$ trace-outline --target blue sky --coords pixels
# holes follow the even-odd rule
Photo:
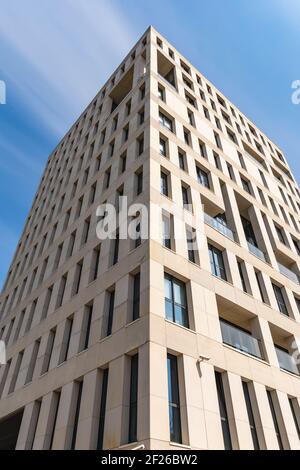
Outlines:
[[[7,104],[0,107],[0,287],[4,279],[21,232],[48,155],[125,55],[150,24],[159,31],[273,140],[283,149],[298,180],[300,180],[299,143],[300,106],[293,105],[291,99],[291,83],[300,78],[300,0],[150,0],[25,0],[0,0],[0,79],[7,83]]]

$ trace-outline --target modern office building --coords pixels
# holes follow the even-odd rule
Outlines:
[[[300,388],[299,365],[300,333],[300,192],[282,151],[163,37],[150,26],[50,156],[10,268],[1,296],[0,338],[7,344],[7,363],[0,368],[0,448],[33,449],[130,449],[142,444],[148,449],[300,449]],[[148,207],[150,238],[121,238],[119,227],[114,238],[101,240],[96,236],[97,208],[103,201],[117,205],[119,195],[127,196],[129,205],[140,203]]]

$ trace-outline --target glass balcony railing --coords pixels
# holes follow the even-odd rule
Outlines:
[[[285,276],[287,277],[294,282],[298,284],[300,284],[299,278],[297,274],[292,271],[288,268],[278,262],[279,271]]]
[[[267,261],[265,253],[257,247],[251,243],[252,242],[247,241],[249,251],[254,255],[259,258],[263,261],[265,262]]]
[[[278,347],[275,346],[275,348],[280,368],[284,370],[294,374],[299,375],[299,371],[295,360],[293,356],[292,356],[287,352]]]
[[[243,330],[231,324],[221,320],[220,321],[223,343],[233,347],[238,350],[260,359],[263,359],[262,349],[259,340]]]
[[[228,238],[234,241],[235,239],[234,232],[228,227],[227,226],[216,219],[205,213],[204,214],[204,219],[205,223],[213,228]]]

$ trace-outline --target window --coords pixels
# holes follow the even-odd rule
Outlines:
[[[241,167],[245,170],[247,169],[246,166],[245,161],[243,155],[239,152],[238,151],[238,156],[240,163]]]
[[[160,135],[159,145],[160,155],[167,157],[168,155],[168,144],[167,139],[161,136]]]
[[[77,295],[79,291],[81,279],[83,264],[83,260],[80,261],[80,262],[76,264],[74,279],[73,284],[72,295]]]
[[[256,278],[260,293],[261,299],[263,303],[268,304],[268,300],[265,293],[265,288],[263,280],[262,273],[259,271],[255,271],[255,274]]]
[[[289,397],[289,402],[295,426],[297,431],[298,437],[300,440],[300,427],[299,410],[299,406],[297,402],[297,398],[293,398]],[[297,409],[298,413],[296,411]]]
[[[142,134],[137,140],[137,155],[140,156],[144,151],[144,135]]]
[[[260,450],[260,446],[259,444],[256,426],[254,416],[249,389],[249,383],[242,381],[242,383],[247,412],[250,428],[253,444],[254,450]]]
[[[111,173],[111,167],[107,169],[104,176],[104,190],[109,188]]]
[[[174,131],[173,120],[174,119],[171,119],[161,112],[159,112],[159,121],[162,126],[166,127],[169,131],[173,132]]]
[[[104,431],[105,427],[106,404],[107,398],[108,380],[109,370],[110,369],[104,369],[102,375],[101,400],[99,418],[98,438],[97,441],[97,450],[102,450],[103,448]]]
[[[126,115],[129,116],[131,112],[131,100],[129,100],[126,104]]]
[[[223,374],[216,371],[215,376],[217,391],[221,423],[225,450],[232,450],[232,445],[231,436],[228,417],[227,408],[224,389],[223,382]]]
[[[190,131],[184,128],[183,129],[184,141],[186,145],[191,146],[191,136]]]
[[[190,125],[194,127],[195,127],[195,122],[194,113],[192,111],[188,110],[187,109],[188,116],[188,120]]]
[[[220,118],[215,117],[215,120],[217,128],[221,131],[222,131],[222,128],[221,123],[219,119]]]
[[[128,438],[128,442],[137,442],[137,413],[138,391],[138,354],[136,354],[130,358],[130,366],[131,370],[130,373],[130,388],[129,411],[129,423]]]
[[[243,178],[241,178],[242,188],[243,186],[244,192],[245,190],[248,194],[252,195],[250,183],[249,181]]]
[[[241,261],[237,261],[240,278],[243,290],[246,294],[248,292],[247,287],[246,281],[244,273],[245,265],[245,263]]]
[[[125,151],[120,157],[120,173],[124,173],[126,169],[126,166],[127,154]]]
[[[196,244],[196,233],[195,229],[187,227],[186,228],[186,237],[188,254],[188,258],[190,262],[197,263],[198,261],[198,256]]]
[[[178,158],[179,166],[181,170],[186,171],[186,155],[184,151],[178,150]]]
[[[115,291],[113,290],[109,292],[108,293],[108,308],[107,323],[107,327],[106,336],[110,336],[112,333],[113,317],[114,309]]]
[[[266,390],[271,413],[275,430],[278,444],[280,450],[284,450],[282,439],[280,432],[280,430],[277,417],[273,400],[272,392],[270,390]]]
[[[53,349],[55,339],[56,335],[56,328],[55,328],[51,330],[50,330],[47,341],[46,349],[46,353],[45,353],[41,371],[41,375],[42,375],[48,372],[50,365]]]
[[[222,145],[221,141],[220,136],[217,132],[214,131],[214,135],[216,144],[218,148],[222,150],[222,148],[223,150]]]
[[[145,84],[144,84],[140,87],[139,92],[140,90],[140,100],[143,100],[145,97]]]
[[[215,165],[218,170],[222,171],[221,163],[219,155],[217,153],[213,152]]]
[[[201,168],[197,166],[196,168],[197,174],[198,183],[207,188],[210,189],[210,185],[208,173],[207,173]]]
[[[132,314],[132,319],[133,321],[140,317],[140,272],[139,272],[133,276],[133,295]]]
[[[237,138],[235,134],[230,129],[226,128],[227,134],[231,141],[235,143],[236,144],[238,144]]]
[[[118,262],[119,250],[119,232],[117,232],[114,240],[112,240],[113,244],[113,258],[112,263],[113,265],[117,263]]]
[[[143,189],[143,170],[142,168],[135,173],[136,179],[136,194],[138,195],[142,193]]]
[[[273,288],[277,303],[279,311],[283,314],[287,316],[289,316],[288,310],[286,304],[283,293],[283,288],[282,288],[277,285],[273,283],[272,284]]]
[[[193,106],[193,107],[197,109],[197,106],[196,99],[186,91],[185,92],[185,97],[188,103]]]
[[[67,281],[67,274],[65,274],[61,279],[59,287],[58,295],[57,299],[56,308],[62,307],[61,306],[63,302],[63,299],[65,291],[65,289]]]
[[[173,215],[164,211],[162,215],[162,242],[163,246],[169,249],[172,249],[173,239],[174,228],[173,225],[174,224],[173,219]]]
[[[73,317],[71,317],[66,319],[64,331],[62,347],[61,348],[59,363],[60,364],[66,361],[67,361],[68,357],[69,349],[73,326]]]
[[[227,281],[227,277],[224,262],[223,256],[223,252],[218,249],[210,244],[209,243],[208,250],[209,248],[209,253],[211,268],[212,274],[224,280],[225,281]]]
[[[200,154],[203,158],[207,159],[208,158],[207,153],[207,151],[205,143],[203,141],[199,140],[198,143],[199,141],[199,146]]]
[[[98,278],[99,269],[100,251],[100,245],[93,250],[91,266],[90,277],[90,282],[92,282]]]
[[[163,87],[159,84],[158,85],[158,95],[159,99],[165,102],[165,88]]]
[[[36,363],[38,355],[40,344],[40,339],[36,341],[35,340],[29,364],[25,381],[25,384],[27,384],[32,381],[33,376]]]
[[[90,304],[85,306],[84,311],[82,327],[82,337],[81,346],[80,350],[82,351],[87,349],[89,345],[90,336],[92,319],[93,311],[93,304]]]
[[[285,239],[283,233],[283,229],[280,227],[276,225],[275,226],[275,227],[279,241],[283,244],[286,245]]]
[[[190,188],[182,184],[182,194],[183,208],[187,210],[190,210],[191,202],[190,192]]]
[[[143,107],[139,112],[138,115],[138,121],[139,125],[142,125],[144,123],[145,117],[145,112]]]
[[[292,238],[295,249],[298,255],[300,256],[300,244],[299,240],[297,240],[293,238]]]
[[[164,278],[165,288],[165,315],[167,319],[173,322],[183,326],[189,328],[188,314],[187,309],[186,288],[185,284],[172,276],[166,273]]]
[[[210,115],[208,110],[204,105],[203,107],[204,115],[207,120],[210,120]]]
[[[161,193],[166,196],[169,197],[169,175],[167,174],[163,171],[161,171],[160,188]]]
[[[13,375],[12,376],[8,392],[8,394],[14,392],[16,384],[19,374],[21,366],[22,360],[23,362],[24,351],[24,350],[18,353],[18,354],[16,363]]]
[[[80,410],[81,404],[82,393],[83,385],[83,381],[79,381],[81,382],[75,382],[76,386],[76,391],[77,395],[76,404],[73,427],[71,444],[70,449],[73,450],[75,449],[77,434],[79,419]]]
[[[115,130],[116,131],[118,124],[118,115],[116,115],[113,120],[112,125],[112,134]]]
[[[127,124],[123,129],[123,142],[126,142],[128,140],[129,134],[129,124]]]
[[[61,393],[60,391],[56,391],[53,395],[54,411],[54,417],[50,432],[49,446],[49,450],[51,450],[53,445],[54,435],[55,433],[57,420],[58,412],[60,404]]]
[[[180,408],[179,382],[178,377],[178,372],[177,357],[169,354],[167,356],[168,389],[169,415],[170,437],[170,442],[182,443],[181,417]]]

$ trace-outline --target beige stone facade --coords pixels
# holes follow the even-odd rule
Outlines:
[[[142,443],[148,449],[300,449],[300,384],[298,359],[300,344],[300,192],[282,151],[157,32],[149,28],[50,156],[0,297],[0,338],[7,344],[7,363],[0,368],[0,448],[35,449],[100,449],[133,448]],[[138,244],[129,239],[99,241],[96,235],[96,207],[105,201],[115,204],[118,193],[127,196],[129,204],[142,203],[148,207],[151,237]],[[160,239],[154,235],[164,216],[171,227],[170,236]],[[197,244],[188,250],[187,239],[177,235],[187,230],[196,232]]]

